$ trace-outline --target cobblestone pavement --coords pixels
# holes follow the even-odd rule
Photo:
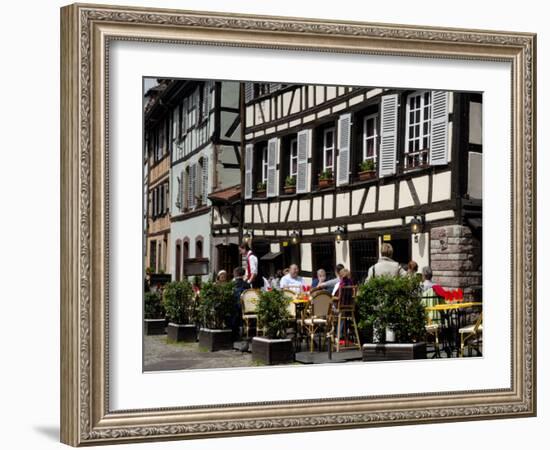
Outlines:
[[[204,351],[199,349],[198,343],[167,343],[167,335],[144,336],[144,371],[150,371],[192,369],[226,368],[235,367],[251,367],[256,365],[253,361],[250,353],[233,350],[224,350],[213,352]]]

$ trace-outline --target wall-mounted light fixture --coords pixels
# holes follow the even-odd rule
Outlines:
[[[247,230],[244,234],[243,237],[243,243],[250,245],[253,237],[251,232]]]
[[[335,232],[335,239],[336,243],[341,243],[342,241],[345,237],[347,233],[347,227],[344,225],[340,226],[338,226]]]
[[[411,219],[410,224],[411,228],[411,232],[414,236],[414,243],[418,243],[419,238],[419,234],[422,232],[424,224],[424,217],[422,216],[415,216]]]
[[[291,244],[295,245],[299,243],[300,239],[300,235],[297,231],[293,231],[290,236],[290,238]]]

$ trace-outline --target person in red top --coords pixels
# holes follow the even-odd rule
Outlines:
[[[245,276],[245,280],[251,287],[256,288],[261,288],[263,285],[263,281],[261,276],[259,276],[259,269],[258,258],[254,254],[251,249],[248,243],[241,243],[239,248],[241,255],[246,256]]]

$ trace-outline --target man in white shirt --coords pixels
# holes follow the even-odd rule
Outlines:
[[[254,254],[247,243],[242,243],[239,248],[241,255],[246,256],[245,277],[245,281],[250,284],[254,288],[259,288],[263,286],[263,280],[258,274],[258,258]]]
[[[304,283],[303,278],[298,275],[299,269],[296,264],[292,264],[289,268],[289,273],[282,277],[280,284],[280,288],[282,289],[301,290]]]

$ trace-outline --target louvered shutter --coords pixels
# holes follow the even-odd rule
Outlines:
[[[431,113],[430,150],[429,161],[430,165],[446,165],[448,161],[448,92],[442,91],[433,91],[432,95]]]
[[[252,198],[252,181],[253,159],[253,144],[247,144],[245,148],[245,181],[244,194],[246,200]]]
[[[381,125],[380,148],[380,153],[379,176],[382,177],[395,174],[396,170],[397,131],[397,120],[398,98],[397,94],[382,96],[381,103]]]
[[[338,159],[337,176],[336,180],[337,186],[344,185],[349,183],[350,160],[351,144],[351,114],[340,115],[338,132],[339,136],[339,146]]]
[[[298,158],[297,163],[296,192],[299,193],[309,192],[309,165],[308,160],[310,152],[311,140],[311,130],[302,130],[297,135],[297,154]]]
[[[267,181],[267,196],[270,197],[277,196],[279,192],[278,185],[278,175],[277,166],[279,147],[279,138],[274,138],[269,140],[268,145],[268,152]]]
[[[203,203],[205,206],[207,202],[208,190],[208,157],[204,156],[203,158],[202,169],[202,197]]]
[[[254,83],[249,82],[245,82],[247,83],[244,83],[245,95],[245,101],[246,103],[250,102],[253,99],[254,95]]]

